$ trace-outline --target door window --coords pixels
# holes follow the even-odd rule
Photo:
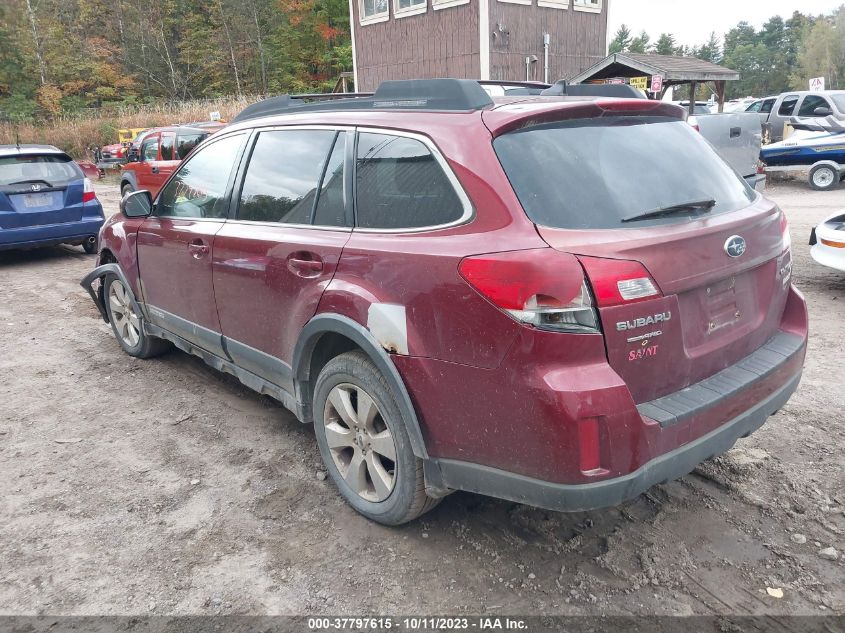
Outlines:
[[[384,134],[360,133],[358,139],[356,166],[356,202],[357,226],[365,228],[390,229],[407,229],[438,226],[459,220],[464,215],[464,207],[455,189],[438,161],[425,144],[415,139]]]
[[[293,224],[311,224],[318,186],[338,132],[331,130],[277,130],[260,133],[256,142],[246,172],[241,192],[238,218],[244,220]]]
[[[174,134],[161,134],[160,154],[161,160],[166,161],[173,160],[174,156]]]
[[[778,115],[780,116],[787,117],[792,116],[798,101],[799,96],[795,95],[791,95],[784,98],[778,110]]]
[[[814,111],[818,108],[822,108],[822,107],[830,109],[830,103],[823,97],[816,95],[806,95],[800,108],[797,116],[804,117],[815,117]]]
[[[176,154],[178,159],[181,160],[187,156],[189,152],[209,135],[206,133],[199,133],[195,134],[180,134],[177,138]]]
[[[749,112],[759,113],[761,110],[763,103],[762,101],[756,101],[748,107],[746,111]]]
[[[344,198],[344,167],[346,148],[346,133],[339,133],[323,176],[314,217],[314,224],[324,226],[347,226]]]
[[[152,161],[157,160],[158,156],[158,138],[154,138],[144,142],[142,146],[142,161]]]
[[[162,217],[225,218],[227,211],[227,201],[226,192],[232,169],[238,158],[244,136],[240,134],[223,138],[203,148],[184,163],[160,193],[156,203],[154,215]]]
[[[774,99],[768,99],[763,101],[760,111],[762,113],[767,113],[765,114],[771,113],[773,107],[776,100]]]

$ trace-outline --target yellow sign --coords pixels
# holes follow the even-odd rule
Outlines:
[[[118,139],[120,143],[129,142],[133,140],[139,133],[143,131],[148,128],[133,128],[129,129],[118,129]]]
[[[629,85],[633,87],[644,91],[648,89],[648,76],[643,76],[641,77],[634,77],[629,79]]]

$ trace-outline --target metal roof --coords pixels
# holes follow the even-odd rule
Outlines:
[[[629,77],[647,75],[662,75],[665,83],[683,83],[693,81],[731,81],[740,79],[740,72],[703,60],[691,57],[669,56],[653,54],[615,53],[570,79],[570,83],[580,83],[596,79],[605,79],[615,77]]]

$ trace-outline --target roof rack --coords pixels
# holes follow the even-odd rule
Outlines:
[[[584,97],[588,96],[599,97],[626,98],[645,99],[644,95],[639,91],[631,86],[626,84],[571,84],[564,80],[560,80],[547,89],[542,91],[541,95],[548,96],[565,96]]]
[[[269,98],[249,106],[232,119],[232,124],[261,117],[315,111],[382,110],[409,110],[465,112],[482,109],[493,105],[492,100],[477,81],[461,79],[425,79],[413,80],[385,81],[381,83],[375,93],[347,93],[284,95]]]

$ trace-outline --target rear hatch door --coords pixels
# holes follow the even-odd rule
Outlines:
[[[84,177],[80,169],[67,155],[60,153],[45,154],[32,153],[0,157],[0,229],[10,229],[72,222],[81,220]]]
[[[775,334],[785,306],[792,264],[784,236],[785,222],[777,207],[753,191],[685,121],[662,115],[611,110],[603,115],[520,127],[495,139],[494,147],[526,213],[535,222],[542,238],[553,248],[578,255],[594,290],[624,280],[613,271],[631,277],[629,261],[642,264],[634,278],[650,280],[656,292],[628,300],[606,301],[596,295],[609,361],[629,387],[637,403],[672,393],[712,375],[756,350]],[[661,213],[683,202],[696,204]]]

